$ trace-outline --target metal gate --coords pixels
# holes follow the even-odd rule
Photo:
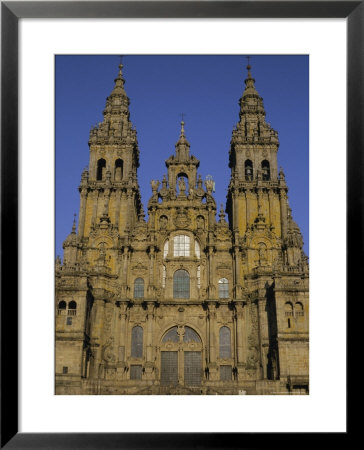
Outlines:
[[[202,360],[201,356],[201,352],[184,351],[184,380],[186,385],[197,386],[201,384],[201,368],[202,366],[201,362]]]
[[[178,351],[161,351],[161,385],[174,385],[178,384]]]

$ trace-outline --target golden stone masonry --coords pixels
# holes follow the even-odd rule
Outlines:
[[[222,205],[216,221],[217,206],[213,197],[214,183],[211,177],[202,178],[198,173],[200,161],[190,153],[190,145],[185,134],[183,121],[174,154],[166,161],[168,176],[151,182],[152,195],[148,203],[148,221],[145,220],[138,182],[139,153],[136,132],[129,118],[129,101],[125,89],[121,63],[114,88],[106,102],[103,122],[91,130],[89,140],[90,154],[89,169],[82,171],[78,230],[75,222],[63,245],[64,260],[56,259],[56,294],[55,299],[56,333],[55,394],[307,394],[309,389],[309,344],[308,323],[309,271],[300,230],[293,219],[287,196],[287,187],[283,170],[277,168],[278,134],[266,121],[263,101],[256,90],[249,64],[245,89],[240,100],[239,121],[233,131],[229,156],[231,172],[226,207],[227,219]]]

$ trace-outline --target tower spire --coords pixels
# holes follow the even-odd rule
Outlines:
[[[182,161],[186,161],[189,157],[189,151],[190,145],[185,135],[185,131],[184,127],[185,123],[183,119],[184,118],[184,114],[182,112],[182,121],[180,122],[181,126],[180,136],[175,146],[176,148],[176,154],[177,160]]]
[[[76,232],[76,213],[74,213],[74,216],[72,228],[72,233],[75,234]]]

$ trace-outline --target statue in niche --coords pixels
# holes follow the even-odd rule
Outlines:
[[[197,229],[202,231],[203,229],[204,231],[204,218],[202,216],[198,216],[197,219]]]
[[[260,243],[259,246],[259,251],[258,249],[259,257],[259,265],[264,265],[267,261],[267,251],[266,246],[264,243]]]
[[[185,194],[186,189],[186,185],[184,179],[184,177],[180,177],[178,183],[180,194]]]
[[[161,216],[160,219],[160,229],[161,231],[165,231],[167,227],[168,220],[166,216]]]

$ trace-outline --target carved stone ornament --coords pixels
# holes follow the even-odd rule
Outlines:
[[[177,214],[174,221],[175,225],[179,228],[187,228],[190,223],[190,222],[187,211],[183,208],[184,209],[179,209],[177,210]]]
[[[106,362],[110,363],[114,363],[116,359],[114,352],[114,339],[112,336],[108,338],[108,339],[103,347],[103,358]]]

